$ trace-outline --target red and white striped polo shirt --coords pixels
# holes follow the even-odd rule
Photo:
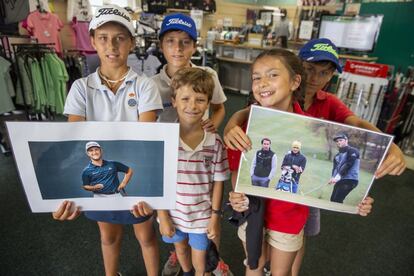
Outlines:
[[[180,139],[178,159],[176,210],[170,210],[170,215],[174,225],[178,229],[183,232],[190,233],[205,233],[211,214],[211,204],[214,181],[223,181],[229,178],[227,155],[220,137],[216,134],[205,132],[203,141],[193,150]]]

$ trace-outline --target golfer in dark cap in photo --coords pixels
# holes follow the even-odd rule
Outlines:
[[[345,133],[337,133],[333,138],[338,148],[339,152],[335,156],[333,161],[333,165],[332,176],[328,183],[335,185],[330,199],[333,202],[343,203],[345,198],[358,184],[360,164],[360,157],[359,150],[355,148],[348,145],[348,135]]]

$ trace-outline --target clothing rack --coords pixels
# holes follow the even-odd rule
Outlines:
[[[55,45],[55,43],[19,43],[15,44],[13,43],[11,44],[13,51],[13,53],[17,54],[22,51],[28,52],[32,52],[38,55],[45,52],[53,53],[55,52],[54,48],[49,47]],[[30,114],[26,98],[25,99],[24,86],[23,81],[20,75],[20,70],[18,62],[17,63],[17,59],[15,63],[16,69],[17,77],[21,87],[22,91],[23,91],[22,96],[24,104],[25,113],[28,120],[42,120],[42,118],[41,114]]]
[[[11,47],[10,38],[15,39],[22,39],[26,40],[32,39],[30,36],[26,35],[6,35],[0,34],[0,42],[2,47],[3,47],[5,55],[4,57],[9,60],[12,60],[13,56],[13,51],[12,53]],[[37,39],[35,39],[35,42],[37,42]]]

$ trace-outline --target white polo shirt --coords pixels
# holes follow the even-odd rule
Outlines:
[[[160,92],[161,97],[164,110],[158,117],[158,121],[163,122],[178,122],[178,117],[177,113],[175,109],[172,105],[171,97],[172,93],[171,82],[172,82],[170,78],[166,72],[167,65],[164,65],[159,74],[152,77],[157,85]],[[214,70],[209,67],[198,66],[191,64],[192,67],[199,68],[203,69],[212,74],[215,86],[212,98],[211,103],[216,104],[220,104],[224,103],[227,99],[222,88],[218,78],[217,74]],[[203,117],[204,119],[208,118],[208,109]]]
[[[188,233],[205,233],[211,216],[212,201],[212,190],[215,181],[226,181],[229,177],[229,171],[226,151],[218,134],[205,132],[203,141],[193,150],[180,139],[178,158],[176,197],[176,209],[169,211],[174,226],[181,231]]]
[[[145,76],[140,76],[130,69],[126,78],[115,95],[109,88],[102,84],[101,80],[97,72],[93,73],[86,77],[77,80],[73,83],[66,100],[64,110],[64,115],[76,115],[85,117],[87,121],[137,121],[140,113],[154,110],[158,111],[162,110],[162,105],[161,98],[159,94],[157,86],[153,80]]]

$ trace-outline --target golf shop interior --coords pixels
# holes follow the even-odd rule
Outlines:
[[[347,275],[414,275],[414,0],[0,0],[0,195],[1,241],[0,275],[152,275],[278,275]]]

